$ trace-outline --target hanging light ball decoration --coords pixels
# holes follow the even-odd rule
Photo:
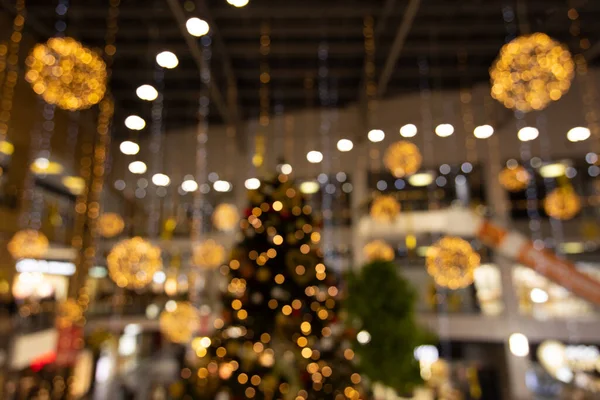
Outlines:
[[[566,47],[555,41],[547,35],[542,33],[534,33],[534,34],[521,36],[502,47],[499,55],[490,70],[491,84],[491,95],[507,108],[525,112],[544,109],[553,101],[559,100],[570,88],[574,75],[575,65],[571,54]]]
[[[174,304],[168,304],[165,310],[160,314],[159,323],[161,333],[171,342],[181,344],[185,344],[189,342],[199,329],[200,321],[198,310],[189,302],[174,302]]]
[[[49,241],[43,233],[35,230],[21,230],[16,233],[9,242],[7,247],[9,252],[15,260],[28,258],[35,259],[40,259],[44,257],[49,247]]]
[[[76,300],[72,299],[67,299],[67,300],[59,304],[57,310],[56,323],[58,328],[69,328],[73,326],[82,322],[84,316],[82,307],[78,304]]]
[[[434,279],[437,285],[449,288],[454,290],[466,287],[473,283],[474,279],[474,271],[480,264],[480,257],[472,248],[468,242],[458,237],[444,237],[428,249],[426,256],[426,265],[427,271]]]
[[[364,246],[363,251],[365,257],[368,262],[381,261],[393,261],[395,257],[395,253],[393,248],[385,242],[380,240],[376,240],[371,242],[370,242]]]
[[[394,196],[383,195],[375,198],[371,206],[370,210],[370,214],[373,219],[379,222],[392,222],[399,214],[401,210],[401,206]]]
[[[125,227],[124,219],[118,214],[114,213],[105,213],[100,216],[97,222],[97,228],[99,232],[103,237],[107,238],[111,238],[116,236],[122,233]]]
[[[384,155],[384,164],[395,177],[400,178],[413,174],[419,170],[422,162],[422,156],[417,146],[411,142],[405,141],[399,141],[390,145],[387,149]]]
[[[518,165],[514,167],[507,167],[502,170],[499,175],[499,181],[502,186],[507,190],[511,192],[518,192],[526,189],[530,183],[531,177],[529,173],[523,166]]]
[[[34,91],[48,103],[56,105],[63,109],[73,111],[86,109],[100,102],[106,94],[107,76],[107,69],[104,60],[92,50],[85,47],[79,42],[69,37],[57,37],[49,39],[46,43],[36,45],[26,60],[27,68],[25,78],[31,84]]]
[[[140,237],[133,238],[124,240],[115,245],[107,257],[107,265],[110,277],[119,287],[131,289],[140,289],[148,285],[152,280],[155,273],[161,270],[162,266],[161,250],[147,241]]]
[[[206,269],[215,269],[222,265],[225,259],[225,248],[214,240],[209,239],[194,245],[192,257],[193,264],[198,267]]]
[[[234,230],[237,226],[240,219],[240,215],[238,211],[237,207],[231,204],[223,203],[225,204],[220,204],[216,207],[214,212],[212,218],[213,223],[216,228],[221,231],[230,231]]]
[[[581,211],[581,201],[579,197],[572,187],[559,187],[551,192],[544,201],[544,211],[551,217],[558,220],[569,220],[575,217]]]

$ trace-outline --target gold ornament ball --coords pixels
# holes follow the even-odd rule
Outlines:
[[[376,240],[369,243],[364,246],[363,251],[365,257],[369,262],[378,261],[393,261],[395,257],[395,253],[392,247],[385,242],[380,240]]]
[[[401,210],[400,204],[394,196],[382,195],[375,198],[371,206],[370,213],[371,217],[375,220],[381,222],[392,222],[399,214]]]
[[[553,101],[559,100],[570,88],[574,75],[575,65],[571,55],[567,48],[543,33],[533,33],[535,34],[521,36],[502,47],[500,54],[490,69],[491,85],[491,95],[509,109],[514,109],[524,112],[544,109]]]
[[[8,244],[7,249],[15,260],[28,258],[37,259],[43,258],[47,253],[49,246],[49,241],[43,233],[35,230],[23,230],[17,232],[12,238]]]
[[[230,231],[236,228],[238,224],[240,217],[239,213],[237,209],[234,205],[225,203],[217,206],[213,214],[212,219],[214,225],[218,230],[223,231]]]
[[[97,227],[99,232],[103,237],[107,238],[111,238],[116,236],[122,233],[124,229],[125,225],[123,219],[119,214],[113,213],[106,213],[101,215],[97,222]]]
[[[422,156],[417,146],[410,142],[406,141],[398,141],[389,146],[384,155],[384,163],[386,167],[395,177],[400,178],[413,174],[419,170],[422,162]]]
[[[547,196],[544,202],[544,208],[546,213],[552,218],[560,220],[569,220],[575,217],[581,211],[581,201],[579,197],[571,187],[562,187],[554,190]]]
[[[110,277],[119,287],[123,287],[131,289],[140,289],[148,285],[152,280],[155,273],[161,270],[162,266],[161,250],[147,241],[140,237],[133,238],[124,240],[115,245],[107,257],[107,264]]]
[[[466,287],[473,283],[475,269],[480,265],[480,256],[475,252],[467,241],[457,237],[444,237],[428,249],[426,257],[426,265],[427,271],[434,279],[437,285],[453,289],[457,289]]]
[[[210,239],[196,244],[193,248],[192,260],[195,266],[208,269],[214,269],[222,265],[225,259],[225,248],[214,240]]]
[[[518,192],[523,190],[527,188],[531,179],[529,172],[522,166],[519,165],[513,168],[506,167],[500,172],[499,177],[499,181],[502,186],[507,190],[511,192]]]
[[[58,328],[68,328],[72,326],[81,322],[83,318],[83,310],[76,300],[72,299],[67,299],[67,300],[59,304],[57,312],[56,322]]]
[[[191,340],[199,329],[200,321],[198,310],[193,305],[188,302],[176,302],[173,308],[162,312],[159,319],[159,324],[161,332],[168,340],[174,343],[185,344]]]
[[[56,105],[63,109],[72,111],[86,109],[100,102],[106,94],[107,76],[106,64],[100,56],[93,51],[85,47],[81,43],[70,37],[61,38],[57,37],[49,39],[45,44],[37,44],[31,52],[26,61],[27,67],[25,78],[31,85],[34,91],[48,103]]]

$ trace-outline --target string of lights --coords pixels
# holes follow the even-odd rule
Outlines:
[[[264,21],[261,26],[260,47],[261,60],[260,65],[260,87],[259,91],[260,103],[259,126],[255,138],[255,153],[253,159],[253,165],[260,169],[264,164],[264,159],[266,147],[266,137],[270,123],[270,107],[271,97],[269,84],[271,80],[271,76],[269,64],[269,57],[271,50],[270,24]]]
[[[375,22],[373,16],[369,15],[364,17],[363,24],[364,47],[365,57],[364,55],[365,96],[365,119],[366,125],[369,130],[370,140],[369,150],[370,168],[373,171],[379,171],[381,166],[381,161],[380,152],[374,144],[383,140],[384,136],[383,131],[374,129],[373,122],[374,116],[377,110],[377,85],[375,80],[376,74],[376,66],[375,62],[376,48],[374,28],[375,28]]]
[[[5,54],[1,57],[6,61],[0,63],[0,76],[4,76],[1,94],[0,131],[0,142],[5,141],[10,130],[10,125],[14,94],[14,90],[17,83],[19,71],[19,57],[20,45],[23,37],[22,32],[25,23],[26,15],[25,0],[18,0],[15,5],[16,11],[16,15],[13,21],[12,32],[8,45],[0,45],[0,55]]]

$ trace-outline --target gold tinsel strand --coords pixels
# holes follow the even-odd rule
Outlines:
[[[417,146],[410,142],[406,141],[399,141],[389,146],[384,155],[384,163],[386,167],[395,177],[400,178],[413,174],[419,170],[422,162],[422,156]]]
[[[480,256],[475,252],[467,241],[457,237],[444,237],[428,249],[426,257],[426,265],[427,271],[434,279],[437,285],[453,289],[457,289],[466,287],[473,283],[475,269],[480,265]]]
[[[72,111],[86,109],[100,102],[105,97],[107,81],[107,69],[106,64],[100,56],[74,39],[69,37],[63,38],[50,38],[47,43],[36,45],[30,54],[26,61],[28,68],[25,78],[31,84],[34,91],[44,99],[47,103],[56,105],[63,109]]]
[[[570,88],[574,75],[575,66],[571,55],[567,48],[543,33],[533,33],[535,34],[521,36],[502,47],[499,55],[490,70],[490,74],[492,87],[491,92],[492,97],[503,103],[505,107],[525,112],[544,109],[553,101],[559,100]]]

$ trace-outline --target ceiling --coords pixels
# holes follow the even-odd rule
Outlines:
[[[319,68],[327,64],[328,72],[320,79],[326,79],[330,90],[337,94],[335,104],[340,106],[360,102],[364,97],[364,67],[365,59],[363,25],[365,16],[372,15],[375,20],[376,55],[376,82],[381,96],[391,96],[418,90],[425,84],[434,89],[449,89],[487,80],[489,67],[509,34],[525,31],[543,31],[573,47],[566,0],[251,0],[249,5],[239,9],[227,4],[226,0],[121,0],[117,49],[111,84],[117,103],[117,118],[122,119],[133,112],[151,120],[152,106],[137,99],[135,89],[141,84],[154,82],[156,67],[154,59],[157,52],[168,48],[178,55],[180,63],[176,69],[166,71],[164,86],[164,120],[168,131],[197,123],[198,100],[201,87],[197,59],[199,41],[182,31],[183,24],[190,15],[208,20],[212,30],[212,65],[213,79],[211,117],[213,122],[236,122],[257,117],[259,112],[260,34],[263,23],[268,22],[271,28],[271,52],[269,56],[271,105],[282,111],[320,105],[318,90]],[[108,0],[72,0],[67,15],[67,33],[93,47],[102,47],[105,39]],[[57,0],[28,0],[29,23],[41,40],[55,32]],[[583,33],[595,44],[600,34],[600,4],[596,1],[576,1]],[[327,61],[318,60],[319,46],[328,47]],[[510,15],[520,13],[528,18],[516,19]],[[307,90],[307,79],[317,83]],[[10,8],[9,0],[1,0],[3,5]],[[121,123],[117,129],[125,130]]]

